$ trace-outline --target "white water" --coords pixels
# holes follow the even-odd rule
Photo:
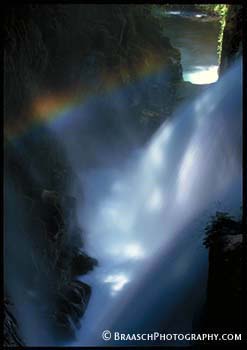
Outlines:
[[[183,79],[194,84],[208,84],[216,82],[218,79],[218,66],[217,43],[217,39],[219,35],[220,27],[219,21],[205,21],[206,16],[202,13],[178,11],[165,13],[162,11],[156,11],[156,14],[163,24],[163,34],[170,39],[173,46],[174,47],[178,48],[181,53],[181,62],[183,69]],[[200,20],[203,16],[204,20]]]
[[[183,77],[184,81],[188,81],[194,84],[201,85],[206,84],[210,84],[216,82],[218,79],[218,67],[217,65],[214,65],[210,66],[197,66],[183,74]]]
[[[156,318],[152,313],[160,297],[169,300],[169,304],[164,312],[164,319],[171,315],[178,302],[182,300],[193,278],[202,281],[201,291],[197,285],[201,300],[205,291],[207,252],[202,246],[203,229],[210,215],[214,214],[216,210],[229,210],[232,214],[236,214],[241,204],[241,122],[242,114],[241,107],[242,97],[241,70],[239,62],[224,78],[189,105],[181,107],[170,120],[162,126],[145,149],[132,153],[126,163],[120,163],[111,168],[90,169],[81,174],[85,191],[85,201],[78,206],[78,219],[86,231],[86,251],[99,260],[99,268],[81,279],[90,283],[93,289],[92,297],[82,323],[82,328],[74,345],[94,345],[105,344],[100,337],[103,329],[129,329],[131,319],[136,330],[143,330],[143,322]],[[197,306],[192,301],[191,312],[187,316],[189,324]],[[189,326],[186,322],[182,328],[187,330]],[[168,292],[177,296],[168,297]],[[165,281],[162,273],[166,275]]]

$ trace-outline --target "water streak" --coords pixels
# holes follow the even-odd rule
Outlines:
[[[162,316],[163,325],[186,331],[191,330],[189,325],[199,302],[203,297],[206,280],[206,252],[202,245],[203,228],[209,217],[217,209],[228,210],[236,214],[241,203],[241,138],[242,100],[241,61],[216,84],[190,104],[181,106],[174,116],[162,126],[145,149],[131,154],[127,162],[118,164],[114,167],[87,170],[82,176],[85,190],[85,201],[78,206],[78,217],[88,233],[86,245],[88,252],[99,260],[99,268],[82,279],[87,281],[93,286],[93,295],[82,324],[76,345],[95,345],[104,344],[100,333],[105,329],[141,331],[160,325],[160,309],[167,311]],[[179,303],[199,280],[202,284],[188,301],[187,320],[170,324],[171,316]],[[217,201],[221,201],[221,207],[217,208]]]

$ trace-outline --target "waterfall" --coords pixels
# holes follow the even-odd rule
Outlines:
[[[92,286],[92,298],[82,322],[82,326],[73,345],[108,345],[101,338],[102,330],[107,330],[140,332],[147,330],[191,331],[191,323],[197,308],[204,298],[207,269],[207,251],[202,245],[204,227],[209,217],[217,210],[229,210],[232,215],[237,214],[241,203],[242,180],[241,176],[242,122],[242,97],[241,62],[237,62],[216,84],[212,84],[203,94],[192,101],[179,107],[172,117],[163,124],[144,148],[136,150],[129,154],[128,160],[111,166],[85,170],[81,175],[85,192],[84,201],[78,203],[77,215],[86,232],[86,250],[99,261],[99,267],[82,279]],[[183,313],[185,316],[175,317],[176,312]]]

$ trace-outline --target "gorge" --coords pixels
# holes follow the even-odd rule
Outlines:
[[[7,345],[50,346],[55,345],[88,346],[106,345],[100,334],[107,329],[125,332],[145,332],[149,331],[190,332],[210,322],[210,314],[205,322],[199,312],[207,298],[207,288],[214,290],[214,281],[208,285],[208,253],[203,245],[204,229],[216,211],[227,212],[240,221],[242,200],[242,80],[240,5],[230,6],[227,16],[220,63],[217,54],[217,42],[220,30],[220,19],[195,8],[169,8],[147,5],[27,5],[21,6],[8,6],[5,24],[6,40],[4,68],[5,79],[4,112],[4,211],[4,282],[6,303],[5,336]]]

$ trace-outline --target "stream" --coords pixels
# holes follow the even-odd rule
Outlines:
[[[188,81],[194,84],[209,84],[217,81],[218,77],[217,68],[218,70],[217,44],[217,40],[220,29],[220,25],[218,20],[212,20],[202,13],[191,13],[175,11],[164,13],[160,12],[156,15],[162,18],[162,22],[164,26],[164,35],[169,38],[173,46],[179,49],[181,53],[181,61],[183,69],[183,77],[184,81]],[[204,20],[200,17],[205,16]]]

